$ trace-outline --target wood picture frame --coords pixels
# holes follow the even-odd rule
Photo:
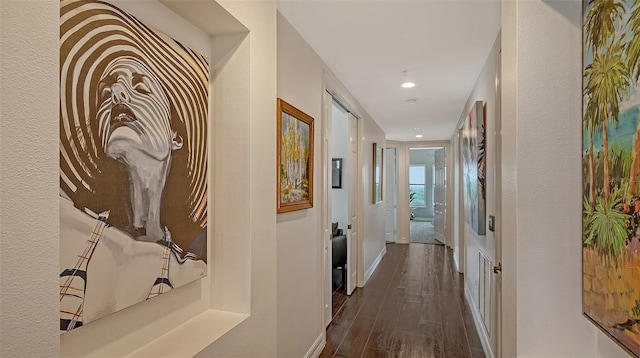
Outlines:
[[[383,172],[382,174],[383,166],[383,148],[378,146],[377,143],[373,143],[373,161],[372,172],[373,176],[372,181],[372,203],[375,204],[383,201]]]
[[[306,209],[313,207],[313,179],[314,157],[314,119],[282,99],[278,98],[277,103],[277,214]]]

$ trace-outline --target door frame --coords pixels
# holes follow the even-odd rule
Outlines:
[[[331,132],[330,128],[331,105],[334,100],[358,120],[358,133],[364,133],[363,121],[361,116],[354,110],[355,106],[341,93],[349,93],[331,73],[324,71],[323,75],[322,108],[322,144],[326,141],[330,149],[331,144]],[[331,155],[329,151],[326,158],[322,157],[322,188],[323,192],[321,205],[322,211],[321,237],[326,239],[328,234],[330,244],[331,226],[331,179],[329,173],[331,173]],[[327,279],[331,280],[332,269],[331,258],[326,251],[325,240],[321,240],[320,244],[322,248],[320,262],[322,300],[319,309],[323,319],[323,327],[327,327],[330,322],[325,316],[325,309],[332,307],[332,298],[331,285],[327,286]],[[364,186],[362,182],[362,169],[364,162],[363,156],[364,138],[359,134],[358,143],[358,164],[353,166],[359,177],[357,188],[350,188],[350,192],[356,189],[359,196],[358,203],[358,220],[357,227],[359,232],[363,233],[364,193]],[[357,278],[356,287],[364,287],[364,270],[363,235],[359,233],[357,245]]]
[[[464,168],[462,155],[462,136],[463,128],[461,124],[456,131],[455,145],[456,149],[455,161],[456,181],[455,181],[457,193],[456,207],[457,215],[457,221],[454,223],[457,227],[457,236],[458,244],[457,257],[454,258],[457,263],[458,272],[464,273],[466,268],[466,248],[465,225],[464,194],[464,178],[463,174]]]
[[[322,214],[321,235],[321,265],[322,278],[321,290],[322,294],[321,307],[323,326],[325,329],[331,322],[333,317],[332,300],[332,267],[331,240],[332,236],[331,223],[332,218],[331,213],[332,204],[331,201],[331,188],[332,184],[331,175],[332,166],[331,162],[332,156],[331,150],[332,124],[332,99],[331,95],[325,92],[323,95],[322,112],[321,138],[322,148],[322,203],[321,210]]]
[[[495,153],[494,177],[495,187],[495,216],[497,220],[504,219],[502,209],[503,205],[502,194],[503,173],[502,168],[502,98],[502,51],[500,46],[496,58],[496,78],[495,82],[496,100],[494,137]],[[494,354],[498,357],[502,357],[503,351],[503,339],[502,284],[502,274],[494,272],[494,279],[495,285],[492,292],[495,296],[494,305],[494,313],[492,319],[495,325],[495,329]],[[503,259],[503,235],[502,226],[499,222],[495,227],[494,235],[495,245],[494,261],[502,265]]]
[[[428,148],[441,147],[445,149],[445,161],[447,164],[447,208],[452,199],[452,185],[453,171],[449,169],[450,165],[451,141],[424,141],[394,142],[388,141],[386,145],[397,148],[398,177],[396,190],[398,196],[397,201],[398,209],[397,224],[398,232],[398,244],[408,244],[410,241],[410,230],[409,189],[409,180],[408,176],[410,163],[410,148]],[[452,221],[451,210],[448,209],[445,230],[446,246],[451,248],[453,246],[451,225]]]
[[[355,129],[356,133],[355,146],[356,156],[355,161],[358,166],[353,166],[353,161],[351,157],[351,141],[349,144],[349,170],[347,174],[349,182],[348,203],[348,227],[346,228],[347,236],[347,284],[346,291],[349,296],[354,292],[357,287],[362,287],[363,278],[362,267],[364,266],[362,260],[362,237],[363,233],[362,228],[363,199],[362,184],[362,170],[358,170],[362,167],[362,120],[356,115],[348,111],[348,122],[349,134],[351,135],[351,129],[352,121],[355,121]],[[356,217],[355,223],[352,221],[354,208]],[[348,269],[355,266],[355,275]],[[354,230],[357,233],[355,241],[352,237]],[[350,207],[355,201],[355,208]],[[355,225],[355,230],[351,228]]]
[[[385,148],[385,183],[386,181],[385,190],[385,221],[386,223],[388,218],[387,207],[387,200],[392,199],[392,223],[393,227],[392,240],[391,242],[396,243],[398,242],[398,185],[398,162],[397,158],[398,148],[395,146],[387,144]],[[386,174],[389,168],[392,168],[392,172],[393,180],[389,180]],[[390,156],[388,155],[389,151],[393,151],[393,160],[389,160]],[[385,237],[387,229],[385,224]],[[391,193],[394,195],[389,195]]]
[[[437,209],[438,203],[436,200],[436,196],[438,184],[438,170],[439,172],[438,165],[439,164],[438,157],[438,152],[443,151],[444,158],[443,159],[444,171],[446,174],[447,169],[451,170],[448,159],[451,153],[448,153],[446,148],[442,148],[434,151],[434,166],[432,172],[433,178],[432,178],[434,189],[433,201],[434,203],[434,216],[433,223],[435,234],[435,241],[442,241],[438,239],[438,230],[439,225],[436,220],[438,211]],[[444,194],[445,199],[444,202],[444,214],[442,220],[444,220],[444,229],[445,227],[444,242],[448,241],[446,234],[446,228],[450,226],[449,219],[449,212],[451,209],[452,198],[449,197],[450,193],[449,186],[451,185],[451,181],[444,177],[444,183],[445,187]],[[452,240],[448,246],[452,247],[453,243]],[[453,230],[450,227],[449,232],[452,233]]]

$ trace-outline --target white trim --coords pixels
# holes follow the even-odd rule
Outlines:
[[[380,263],[382,259],[386,254],[387,251],[385,246],[376,259],[372,265],[366,272],[364,276],[364,282],[363,286],[359,286],[359,287],[363,287],[377,268]]]
[[[332,201],[332,192],[329,186],[331,182],[330,178],[332,131],[330,130],[332,122],[332,113],[333,99],[329,93],[326,91],[323,97],[322,112],[322,140],[321,148],[322,156],[322,211],[321,209],[322,223],[320,233],[321,239],[322,237],[320,248],[322,280],[321,285],[322,298],[321,303],[321,309],[324,327],[328,326],[332,320],[332,289],[331,285],[332,269],[332,262],[330,238]]]
[[[468,286],[465,281],[465,296],[466,300],[470,303],[470,309],[472,313],[473,318],[475,327],[478,334],[483,347],[483,349],[487,358],[495,358],[494,354],[491,348],[491,344],[490,339],[482,321],[482,319],[473,299]]]
[[[326,344],[326,332],[323,328],[322,332],[323,331],[318,337],[305,355],[304,358],[315,358],[319,357]]]
[[[364,272],[364,229],[365,197],[366,199],[363,172],[362,170],[358,170],[356,187],[349,190],[357,190],[357,214],[358,216],[356,225],[358,230],[357,247],[357,270],[356,287],[363,287],[368,279],[368,278]],[[358,164],[357,168],[364,168],[365,166],[364,162],[365,154],[364,120],[358,118],[357,122],[358,124],[357,129],[358,133],[357,148],[357,160]],[[376,265],[375,261],[373,266]]]

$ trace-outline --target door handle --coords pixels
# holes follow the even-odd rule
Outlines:
[[[502,265],[500,261],[497,266],[493,266],[493,272],[494,274],[498,274],[502,272]]]
[[[351,230],[351,224],[348,224],[348,225],[347,229],[350,230]]]

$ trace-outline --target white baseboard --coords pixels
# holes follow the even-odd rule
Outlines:
[[[364,285],[368,281],[372,274],[374,273],[382,259],[386,254],[387,251],[385,246],[381,252],[375,260],[369,269],[365,272],[364,279]]]
[[[323,330],[323,331],[318,337],[305,355],[304,358],[315,358],[319,357],[326,344],[326,331]]]
[[[487,358],[494,358],[494,354],[491,348],[491,343],[483,322],[479,312],[475,305],[469,288],[466,281],[464,286],[465,290],[465,297],[470,304],[470,307],[474,321],[475,328],[478,333],[484,351]]]

